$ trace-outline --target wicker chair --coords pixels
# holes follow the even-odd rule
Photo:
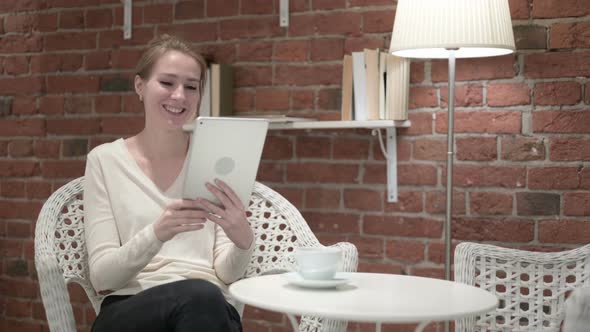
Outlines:
[[[84,179],[81,177],[68,183],[52,194],[42,208],[36,227],[35,242],[35,263],[38,275],[42,298],[51,331],[68,332],[76,331],[76,326],[67,288],[67,283],[76,282],[82,286],[89,298],[95,311],[98,312],[102,296],[96,293],[89,281],[87,255],[84,237],[82,192]],[[260,183],[256,183],[248,211],[248,219],[255,234],[257,246],[244,277],[250,277],[274,271],[293,270],[292,258],[287,254],[296,246],[311,247],[322,246],[314,235],[297,209],[282,196]],[[345,331],[347,323],[305,316],[300,319],[299,331]],[[333,245],[341,248],[343,252],[341,271],[352,272],[357,270],[358,254],[355,245],[343,242]],[[238,312],[243,313],[243,305],[238,305]]]
[[[574,290],[568,298],[565,305],[566,309],[563,327],[563,332],[587,332],[590,328],[590,287],[582,287]]]
[[[499,299],[499,305],[496,310],[485,315],[458,320],[456,326],[456,332],[487,331],[559,331],[564,318],[566,298],[573,289],[590,285],[590,245],[563,252],[533,252],[499,247],[491,245],[465,242],[458,245],[455,250],[454,271],[456,281],[479,287],[496,294]]]

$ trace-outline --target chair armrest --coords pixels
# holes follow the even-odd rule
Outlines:
[[[35,259],[35,264],[39,281],[40,289],[50,331],[69,332],[76,332],[76,324],[65,280],[55,258],[48,255],[45,256],[37,255]]]
[[[358,267],[358,252],[356,246],[351,243],[347,242],[340,242],[328,247],[334,247],[339,248],[342,252],[342,265],[339,271],[346,272],[356,272]]]

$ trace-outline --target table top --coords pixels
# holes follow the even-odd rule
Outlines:
[[[332,319],[362,322],[411,323],[426,321],[440,321],[457,319],[490,311],[497,307],[498,301],[496,296],[482,289],[460,283],[438,279],[390,274],[364,273],[338,273],[337,278],[348,278],[350,282],[335,288],[319,289],[304,288],[290,284],[285,276],[281,274],[260,276],[241,280],[234,283],[229,287],[230,294],[240,302],[263,309],[290,314],[319,316]]]

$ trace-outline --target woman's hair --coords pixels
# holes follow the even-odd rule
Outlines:
[[[173,50],[178,51],[194,59],[198,64],[201,73],[199,79],[200,79],[201,91],[205,81],[207,64],[202,55],[198,53],[185,41],[180,38],[165,34],[163,34],[156,37],[149,42],[136,67],[135,73],[144,80],[148,79],[155,64],[166,52]]]

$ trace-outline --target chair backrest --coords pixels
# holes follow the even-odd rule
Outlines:
[[[457,321],[456,331],[558,331],[564,318],[564,303],[568,294],[573,290],[590,284],[590,245],[567,251],[557,252],[535,252],[498,247],[491,245],[465,242],[458,245],[455,251],[455,280],[482,288],[495,294],[499,299],[499,306],[495,311],[479,316]]]
[[[45,294],[51,291],[55,292],[56,286],[48,284],[57,280],[47,280],[39,266],[45,262],[56,262],[63,278],[59,289],[65,289],[65,284],[75,282],[83,286],[97,314],[102,296],[95,292],[89,280],[88,256],[85,244],[83,202],[82,195],[84,178],[80,177],[66,184],[51,195],[43,207],[36,225],[35,246],[36,262],[44,305],[47,310],[50,301]],[[297,246],[311,247],[321,245],[297,209],[283,197],[271,189],[260,183],[256,182],[247,215],[257,242],[257,246],[245,273],[245,278],[272,271],[283,270],[292,271],[293,267],[292,259],[286,253],[291,252]],[[349,243],[338,243],[344,254],[340,271],[355,271],[358,263],[358,255],[355,247]],[[321,325],[318,319],[306,319],[310,324]],[[329,322],[340,329],[345,325]],[[69,299],[66,291],[65,301],[69,306]],[[307,327],[304,331],[313,331]],[[238,308],[241,314],[242,308]]]

